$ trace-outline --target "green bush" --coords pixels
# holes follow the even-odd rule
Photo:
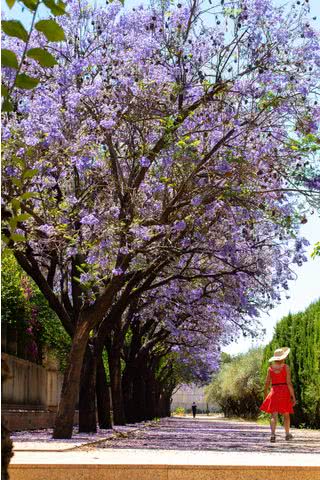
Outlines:
[[[226,355],[223,359],[219,373],[214,377],[211,383],[206,389],[207,401],[210,403],[217,403],[221,408],[225,416],[229,417],[233,416],[237,416],[245,418],[257,418],[259,414],[259,409],[262,399],[261,365],[263,352],[261,348],[256,349],[251,349],[248,353],[232,357]]]
[[[177,407],[174,411],[173,413],[176,415],[185,415],[185,408],[181,407]]]
[[[60,361],[61,369],[64,369],[71,342],[69,337],[62,326],[60,321],[56,315],[49,306],[48,303],[34,282],[25,273],[17,263],[14,256],[11,251],[4,250],[2,257],[2,264],[1,279],[2,283],[1,298],[2,302],[1,321],[4,335],[9,329],[17,331],[17,355],[21,357],[41,364],[43,351],[45,346],[49,348]]]

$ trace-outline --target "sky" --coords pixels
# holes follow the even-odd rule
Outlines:
[[[320,258],[312,259],[311,254],[315,243],[320,240],[320,217],[316,213],[312,216],[308,216],[308,223],[301,226],[301,233],[310,243],[306,253],[308,260],[303,266],[294,268],[297,278],[295,281],[289,282],[289,289],[286,293],[289,298],[284,298],[280,304],[268,312],[261,315],[260,320],[262,327],[266,329],[266,333],[265,338],[257,343],[247,338],[239,337],[238,341],[234,342],[223,350],[231,354],[236,354],[244,352],[254,346],[268,343],[271,340],[275,324],[284,316],[290,312],[295,313],[304,310],[311,303],[320,298]],[[22,13],[21,6],[17,3],[10,12],[8,8],[3,1],[3,10],[8,18],[19,18],[27,27],[31,17],[26,8]],[[310,0],[309,2],[312,16],[317,16],[320,25],[320,0]],[[146,4],[148,0],[125,0],[125,7],[129,9],[142,3]],[[97,0],[91,3],[104,4],[105,0]],[[275,0],[276,5],[284,2],[281,0]],[[43,10],[40,14],[42,15],[47,12]],[[180,0],[182,4],[184,0]]]
[[[245,352],[251,348],[260,345],[267,344],[272,338],[274,327],[279,320],[290,312],[295,313],[302,311],[311,303],[320,298],[320,257],[312,260],[311,253],[316,242],[320,241],[320,217],[316,213],[308,218],[308,222],[301,226],[301,234],[310,242],[310,246],[307,248],[306,255],[309,260],[300,267],[296,266],[293,270],[296,272],[297,280],[289,282],[289,289],[285,294],[291,298],[284,298],[279,305],[265,314],[261,315],[260,320],[262,327],[266,329],[266,335],[262,341],[256,342],[244,337],[240,337],[237,342],[234,342],[223,350],[231,355]]]

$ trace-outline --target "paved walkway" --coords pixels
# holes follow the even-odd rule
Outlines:
[[[320,431],[304,430],[293,429],[294,438],[291,442],[285,441],[283,428],[279,427],[276,445],[269,442],[270,432],[268,425],[259,425],[253,422],[242,422],[225,420],[221,418],[199,417],[195,419],[188,418],[169,418],[133,429],[126,432],[121,432],[110,437],[106,440],[92,447],[83,446],[82,449],[94,448],[96,450],[112,448],[117,449],[143,449],[201,451],[242,452],[252,452],[259,453],[268,452],[297,453],[302,454],[309,453],[320,454]]]
[[[232,421],[219,417],[200,416],[195,419],[188,417],[178,417],[162,419],[159,421],[142,423],[120,427],[116,427],[112,430],[101,430],[95,435],[75,433],[71,440],[54,440],[50,438],[53,431],[47,430],[32,432],[18,432],[12,435],[17,458],[19,452],[28,451],[38,452],[77,451],[93,451],[100,455],[108,449],[117,450],[169,450],[190,452],[194,451],[198,453],[207,451],[218,452],[238,453],[243,452],[289,454],[320,454],[320,430],[292,429],[295,438],[287,443],[284,438],[284,431],[281,426],[278,430],[277,441],[274,445],[269,442],[270,433],[268,425],[259,425],[254,422]],[[150,452],[151,456],[156,454]]]
[[[159,422],[151,422],[117,427],[113,430],[99,431],[97,435],[75,434],[72,440],[54,440],[50,437],[53,431],[23,432],[13,435],[15,451],[10,467],[10,480],[93,480],[183,480],[211,480],[215,477],[224,480],[320,480],[320,431],[302,430],[293,431],[295,438],[290,442],[285,442],[283,429],[280,428],[276,445],[269,443],[269,427],[249,422],[232,421],[211,417],[199,417],[194,420],[189,417],[163,419]]]

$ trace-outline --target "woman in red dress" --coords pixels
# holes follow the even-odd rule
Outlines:
[[[266,379],[264,395],[265,399],[260,408],[260,410],[271,414],[270,424],[271,430],[271,436],[270,441],[275,442],[276,434],[275,436],[277,421],[278,414],[282,414],[284,417],[285,439],[290,441],[293,437],[290,433],[290,413],[293,413],[293,407],[296,403],[295,395],[291,381],[290,371],[289,367],[285,364],[285,360],[290,351],[290,348],[285,347],[275,350],[273,357],[269,359],[269,362],[275,362],[269,367]],[[272,388],[268,395],[267,394],[270,384]]]

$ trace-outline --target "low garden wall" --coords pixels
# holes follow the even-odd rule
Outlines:
[[[62,386],[63,376],[61,372],[53,365],[46,368],[33,363],[2,352],[1,359],[6,363],[9,368],[11,378],[5,381],[2,387],[2,415],[8,427],[11,431],[18,430],[48,428],[52,428],[55,420],[55,414],[57,410]],[[75,415],[75,423],[77,423],[78,415]]]

